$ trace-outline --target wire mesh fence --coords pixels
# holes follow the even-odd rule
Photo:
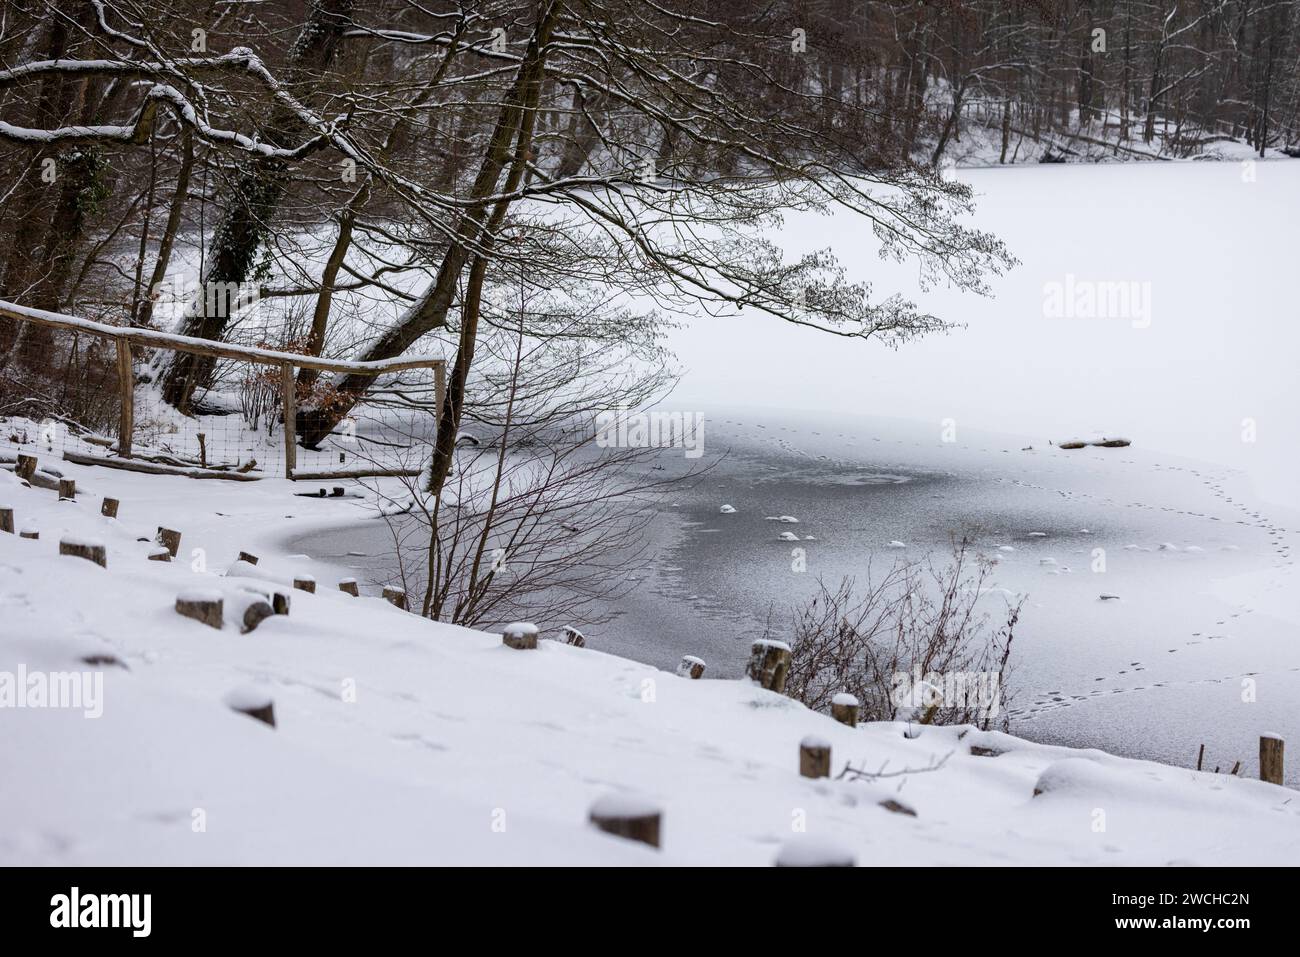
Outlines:
[[[156,332],[114,327],[0,303],[0,438],[12,451],[31,450],[141,469],[248,478],[281,476],[294,479],[410,471],[435,439],[442,392],[442,361],[419,359],[364,364],[332,361],[252,346],[210,345]],[[159,391],[136,377],[160,352],[216,350],[213,370],[185,416],[162,400]],[[371,388],[316,448],[303,448],[285,425],[296,420],[296,411],[329,400],[330,372],[368,371],[375,373]]]

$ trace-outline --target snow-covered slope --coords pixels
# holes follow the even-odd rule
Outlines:
[[[1293,863],[1300,858],[1300,805],[1292,791],[1259,782],[1050,747],[966,729],[877,724],[851,729],[746,681],[694,681],[600,652],[543,640],[536,651],[512,651],[496,636],[433,623],[371,597],[349,598],[323,568],[270,551],[290,528],[358,520],[355,502],[295,499],[287,482],[227,483],[133,475],[50,462],[77,481],[78,499],[67,503],[0,470],[0,504],[14,508],[16,529],[39,528],[38,541],[0,531],[0,676],[86,670],[102,674],[102,695],[90,709],[0,707],[0,864],[273,863],[770,864],[787,842],[832,843],[863,865],[963,863]],[[224,576],[241,548],[260,554],[259,575],[287,580],[304,570],[316,573],[318,593],[293,592],[291,610],[242,635],[231,618],[243,586],[266,581]],[[593,801],[610,794],[647,798],[663,810],[661,850],[600,833],[586,821]],[[219,631],[175,613],[174,600],[195,588],[220,591],[227,599],[227,624]],[[810,780],[798,775],[799,742],[813,733],[832,745],[832,779]],[[275,729],[230,709],[222,700],[238,689],[274,699]],[[184,532],[176,562],[149,561],[150,539],[160,523]],[[68,535],[106,544],[107,568],[57,552]],[[122,500],[118,520],[99,515],[104,494]],[[846,764],[879,777],[835,779]]]

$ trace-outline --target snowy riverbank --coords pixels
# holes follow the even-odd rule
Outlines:
[[[14,509],[17,526],[40,528],[39,541],[0,532],[0,672],[102,672],[102,716],[67,708],[5,708],[0,757],[11,785],[0,792],[0,861],[7,863],[673,863],[766,865],[791,838],[830,841],[864,864],[1011,863],[1285,863],[1300,855],[1300,810],[1291,791],[1247,779],[1194,772],[951,728],[925,728],[913,739],[894,723],[848,728],[745,681],[693,681],[612,655],[543,641],[536,652],[505,649],[499,637],[431,623],[372,598],[351,599],[323,578],[315,595],[294,591],[291,611],[242,636],[232,622],[218,631],[174,613],[176,595],[197,587],[231,594],[240,583],[223,576],[240,549],[257,552],[270,575],[301,572],[301,563],[268,548],[291,525],[345,521],[353,504],[295,498],[286,482],[224,484],[51,464],[77,480],[77,502],[58,502],[53,491],[23,487],[0,471],[0,498]],[[663,809],[664,833],[660,852],[599,833],[585,822],[591,803],[609,792],[641,794]],[[831,741],[833,775],[847,765],[892,776],[866,780],[809,780],[798,776],[798,742],[811,732]],[[222,698],[247,687],[274,700],[276,729],[229,710]],[[184,532],[177,562],[150,562],[148,541],[159,524]],[[102,540],[108,568],[57,553],[60,537]],[[99,515],[103,495],[121,499],[116,521]],[[916,816],[880,806],[893,799]]]

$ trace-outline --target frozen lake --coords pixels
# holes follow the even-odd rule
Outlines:
[[[712,676],[734,676],[771,613],[776,628],[819,575],[831,583],[893,560],[946,550],[951,535],[975,526],[1000,558],[996,585],[1028,596],[1016,640],[1012,731],[1032,739],[1089,746],[1188,766],[1205,742],[1207,767],[1255,766],[1260,731],[1300,739],[1300,604],[1293,560],[1300,486],[1295,480],[1300,434],[1295,356],[1300,352],[1292,245],[1281,236],[1282,211],[1300,208],[1300,164],[1185,163],[960,171],[981,196],[979,225],[997,232],[1023,261],[983,299],[942,289],[920,294],[907,267],[879,262],[860,222],[791,216],[782,241],[795,253],[828,245],[881,296],[899,290],[967,327],[890,351],[868,343],[837,339],[751,314],[687,322],[671,339],[686,373],[670,408],[705,412],[707,453],[727,455],[703,480],[666,500],[652,531],[657,555],[651,578],[622,604],[617,622],[589,635],[590,646],[670,668],[684,652],[706,658]],[[1132,318],[1053,318],[1044,311],[1045,288],[1072,278],[1146,284],[1148,309]],[[380,581],[391,574],[389,530],[378,523],[300,540],[296,549]],[[1131,437],[1132,448],[1059,451],[1047,443],[1100,432]],[[791,572],[789,529],[808,536],[806,573]],[[680,451],[659,456],[666,468],[684,468]],[[1106,572],[1091,571],[1096,548],[1105,549]],[[763,520],[783,513],[799,517],[798,526]],[[957,442],[940,441],[944,422],[955,427]]]
[[[666,499],[652,530],[657,554],[650,577],[621,607],[617,621],[587,632],[589,646],[671,669],[685,652],[704,657],[714,677],[735,677],[769,617],[780,635],[791,603],[811,593],[818,575],[832,584],[904,558],[942,557],[953,534],[979,529],[981,550],[1000,558],[991,585],[1027,596],[1016,639],[1010,708],[1013,732],[1036,740],[1106,749],[1188,765],[1204,741],[1209,766],[1253,765],[1260,730],[1300,737],[1300,629],[1290,615],[1297,524],[1286,511],[1256,504],[1241,473],[1135,448],[1063,450],[975,434],[944,444],[937,429],[866,420],[838,420],[833,426],[806,416],[754,419],[736,411],[707,418],[712,449],[730,451],[711,472]],[[390,530],[377,521],[299,539],[293,548],[377,583],[393,576]],[[681,451],[658,456],[665,468],[685,468]],[[792,548],[805,549],[807,571],[792,571]],[[982,600],[994,617],[1007,598],[993,592]],[[768,521],[770,515],[795,515],[798,525]],[[1254,701],[1243,700],[1244,679],[1254,681]],[[1104,549],[1105,571],[1095,571],[1095,549]],[[780,541],[778,534],[793,529],[805,541]]]

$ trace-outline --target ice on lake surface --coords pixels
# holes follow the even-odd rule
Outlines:
[[[1291,727],[1300,686],[1300,629],[1283,606],[1263,607],[1262,595],[1287,583],[1295,527],[1283,509],[1257,506],[1241,473],[1140,448],[1025,451],[1014,442],[968,432],[961,443],[942,443],[925,427],[847,418],[827,430],[824,417],[767,415],[760,424],[731,411],[711,415],[714,449],[729,452],[703,480],[672,489],[652,530],[657,556],[648,582],[622,601],[616,621],[588,632],[588,645],[673,670],[683,653],[704,657],[713,677],[736,677],[770,616],[779,638],[791,603],[811,594],[818,576],[831,583],[906,559],[945,559],[954,535],[976,532],[980,553],[998,560],[981,600],[992,616],[1022,594],[1027,598],[1016,635],[1010,730],[1031,739],[1112,750],[1187,765],[1203,740],[1211,767],[1251,756],[1261,727]],[[295,547],[343,565],[362,537],[370,553],[384,555],[390,532],[378,521],[362,532],[326,533],[299,540]],[[843,479],[875,468],[908,481],[864,484]],[[798,516],[801,536],[774,536],[773,518]],[[721,527],[715,522],[723,491],[736,510]],[[659,464],[685,470],[684,459],[664,451]],[[1245,600],[1232,599],[1231,581],[1250,582]],[[387,572],[370,560],[356,571],[381,579]],[[1243,706],[1244,679],[1255,681],[1255,702]],[[792,550],[803,550],[807,571],[792,571]]]

